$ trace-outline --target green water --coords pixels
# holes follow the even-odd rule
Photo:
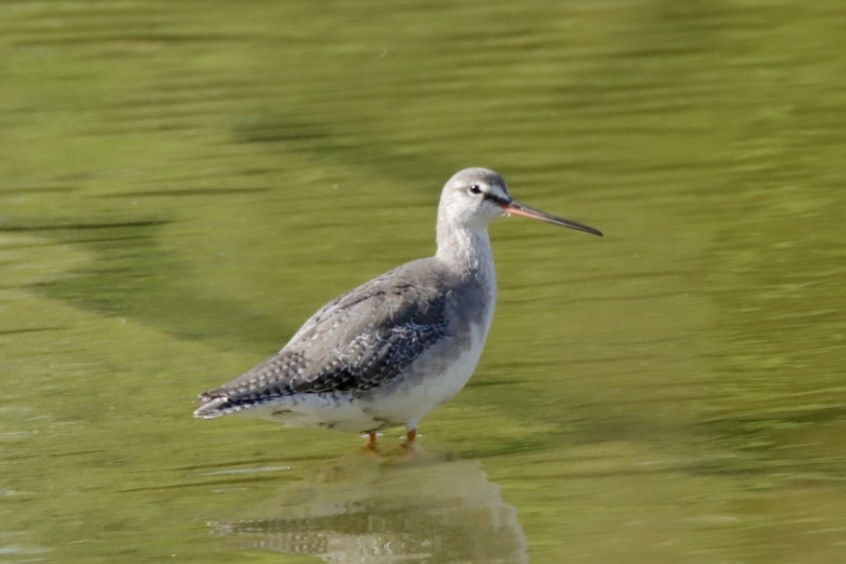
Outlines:
[[[564,2],[3,1],[0,5],[0,526],[0,560],[21,562],[263,561],[470,562],[828,563],[846,560],[846,311],[844,234],[846,11],[839,0],[686,2],[586,0]],[[505,176],[515,197],[534,206],[602,228],[605,239],[515,219],[491,226],[500,290],[497,314],[482,361],[468,389],[422,421],[419,451],[409,457],[389,431],[380,458],[361,451],[359,437],[319,430],[291,430],[249,419],[193,420],[195,394],[227,380],[275,350],[326,300],[400,262],[431,253],[439,185],[466,165],[494,167]]]

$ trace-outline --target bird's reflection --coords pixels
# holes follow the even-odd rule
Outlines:
[[[410,455],[379,458],[362,454],[335,462],[320,469],[312,478],[281,487],[270,501],[247,511],[248,517],[209,524],[215,534],[231,538],[238,546],[320,557],[324,562],[390,562],[402,560],[489,562],[526,562],[525,537],[516,517],[516,509],[503,503],[498,486],[488,480],[478,460],[462,460],[451,457],[418,451]]]

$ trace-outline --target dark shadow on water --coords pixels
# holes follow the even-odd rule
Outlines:
[[[527,562],[525,537],[514,508],[504,503],[498,486],[489,481],[478,460],[461,460],[449,455],[430,453],[418,449],[413,452],[386,456],[359,453],[325,464],[305,481],[283,484],[267,502],[244,510],[243,516],[213,521],[208,524],[213,534],[227,539],[230,546],[291,554],[316,556],[327,562],[389,562],[400,561]]]
[[[233,141],[242,143],[266,146],[267,150],[278,151],[283,154],[296,154],[308,157],[319,170],[329,165],[338,165],[395,181],[397,185],[412,188],[421,184],[432,171],[437,171],[436,177],[443,176],[442,181],[454,171],[472,165],[455,157],[429,153],[421,154],[406,150],[394,140],[380,136],[378,132],[368,132],[367,136],[357,129],[358,125],[343,125],[310,121],[278,111],[264,112],[258,110],[251,114],[246,114],[232,130]]]
[[[78,218],[48,222],[41,220],[25,220],[7,221],[0,227],[0,231],[31,233],[59,243],[80,247],[90,254],[93,260],[79,265],[53,279],[40,283],[36,289],[51,298],[68,302],[78,307],[105,315],[133,318],[182,339],[217,340],[223,349],[234,348],[254,349],[266,353],[297,327],[279,322],[279,316],[250,310],[249,305],[235,300],[229,300],[199,289],[188,267],[161,245],[159,231],[170,223],[168,219],[150,218],[108,222]]]

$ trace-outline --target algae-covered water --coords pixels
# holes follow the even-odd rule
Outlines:
[[[828,563],[846,560],[846,311],[844,234],[846,9],[836,0],[685,2],[642,1],[411,2],[6,1],[0,3],[0,540],[0,555],[8,561],[117,562],[330,562]],[[304,319],[327,300],[398,263],[432,253],[439,186],[455,171],[471,165],[501,171],[519,201],[602,228],[605,239],[515,219],[491,226],[499,280],[499,306],[484,355],[468,388],[422,421],[420,444],[413,455],[399,447],[401,430],[385,433],[381,456],[362,451],[359,437],[321,430],[293,430],[238,417],[207,421],[191,419],[196,393],[227,380],[279,348]]]

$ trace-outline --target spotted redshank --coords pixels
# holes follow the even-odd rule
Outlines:
[[[521,216],[602,236],[599,230],[525,206],[510,197],[505,181],[497,172],[482,168],[468,168],[453,175],[442,189],[437,220],[437,250],[433,257],[408,262],[338,297],[314,313],[279,352],[223,386],[204,392],[194,416],[208,419],[237,412],[301,427],[311,426],[367,434],[367,446],[375,447],[378,430],[405,425],[407,444],[413,443],[420,418],[459,392],[470,379],[482,351],[494,312],[496,292],[495,270],[486,226],[500,216]]]

